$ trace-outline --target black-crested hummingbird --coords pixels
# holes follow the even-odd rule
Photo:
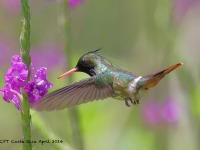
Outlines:
[[[137,76],[130,72],[124,70],[111,64],[106,62],[104,58],[98,53],[99,49],[97,50],[91,51],[83,55],[78,61],[76,67],[72,69],[58,77],[59,78],[66,76],[75,72],[82,72],[86,73],[91,76],[78,82],[73,83],[55,91],[44,96],[39,100],[30,106],[37,111],[48,110],[46,111],[64,109],[62,108],[70,107],[91,101],[96,100],[104,99],[108,97],[112,97],[119,100],[124,100],[126,105],[127,106],[139,104],[139,101],[147,90],[154,86],[167,74],[173,70],[181,66],[184,63],[177,63],[157,73],[151,75],[143,76]]]

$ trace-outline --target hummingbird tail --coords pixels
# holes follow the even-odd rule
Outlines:
[[[143,87],[147,89],[153,87],[158,84],[161,79],[166,75],[175,69],[183,65],[183,63],[179,63],[175,64],[155,74],[146,76],[144,77],[146,80],[146,81]]]

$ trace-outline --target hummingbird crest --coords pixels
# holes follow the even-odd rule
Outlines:
[[[103,48],[100,48],[93,50],[85,54],[93,53],[96,53],[102,49]]]

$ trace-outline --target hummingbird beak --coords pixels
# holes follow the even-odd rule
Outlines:
[[[77,66],[76,68],[74,68],[63,74],[58,77],[57,79],[63,78],[64,77],[77,71],[78,71],[78,70]]]

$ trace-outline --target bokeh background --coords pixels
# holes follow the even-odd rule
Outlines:
[[[125,106],[124,102],[109,98],[103,101],[97,101],[81,105],[77,107],[79,113],[80,121],[77,125],[81,130],[82,138],[85,150],[131,150],[135,149],[140,150],[184,150],[188,149],[195,150],[200,150],[200,145],[199,141],[200,135],[200,33],[200,0],[128,0],[124,1],[120,0],[78,0],[70,3],[70,19],[63,15],[63,6],[67,5],[65,2],[53,0],[36,0],[30,1],[31,13],[31,47],[32,63],[36,69],[41,66],[49,68],[47,73],[49,81],[53,82],[54,86],[50,91],[60,88],[67,84],[67,80],[56,80],[57,76],[71,68],[67,66],[66,55],[64,51],[66,43],[65,32],[62,27],[63,22],[67,20],[70,24],[71,35],[70,39],[72,51],[71,63],[75,66],[78,59],[81,55],[91,50],[102,48],[101,54],[106,57],[115,64],[138,75],[145,75],[157,72],[177,62],[184,62],[184,66],[171,73],[165,78],[141,100],[140,105],[129,108]],[[12,55],[19,54],[20,44],[19,45],[20,25],[20,0],[0,0],[0,86],[3,87],[4,82],[3,78],[6,71],[10,64],[10,59]],[[73,141],[68,110],[48,112],[32,112],[32,123],[39,116],[44,122],[46,128],[41,129],[50,132],[71,147],[76,147]],[[8,104],[0,96],[0,140],[8,139],[11,140],[20,140],[22,137],[20,113],[12,104]],[[32,132],[33,140],[46,139],[33,123],[32,124]],[[0,143],[0,149],[21,149],[21,144]],[[34,144],[32,149],[56,149],[55,144]],[[82,73],[74,73],[74,82],[89,76]],[[53,140],[50,135],[49,139]]]

